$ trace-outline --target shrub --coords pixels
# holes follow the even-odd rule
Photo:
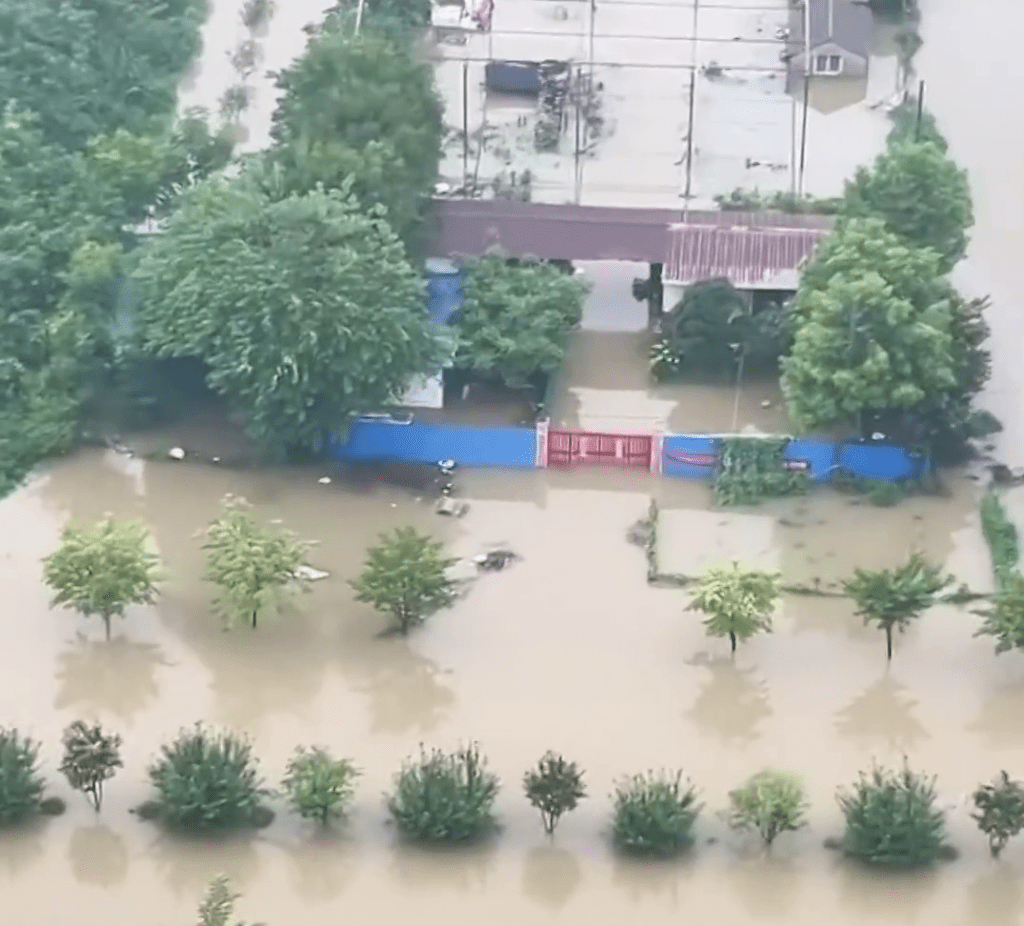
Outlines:
[[[890,482],[879,482],[874,485],[868,490],[867,495],[869,502],[879,507],[890,507],[895,505],[900,501],[903,496],[903,490],[898,484]]]
[[[39,743],[26,736],[21,736],[16,729],[0,728],[0,825],[18,822],[36,813],[42,799],[44,784],[38,769]]]
[[[198,911],[199,918],[198,926],[230,926],[234,916],[234,902],[241,896],[230,890],[227,878],[221,875],[211,882]],[[246,926],[239,921],[235,926]]]
[[[796,776],[781,771],[765,770],[753,776],[739,788],[730,793],[730,825],[741,830],[755,829],[769,847],[778,836],[787,831],[794,831],[805,825],[805,814],[808,806],[803,786]]]
[[[613,799],[613,842],[620,850],[641,854],[669,856],[681,852],[693,844],[692,830],[700,810],[695,787],[684,779],[681,771],[636,775],[623,780],[617,785]]]
[[[1024,787],[1020,782],[1010,779],[1006,771],[1002,771],[994,783],[980,786],[973,795],[973,801],[978,812],[972,815],[982,832],[988,837],[990,850],[993,857],[998,857],[1008,840],[1019,833],[1024,826]]]
[[[486,769],[486,760],[481,757],[475,743],[450,754],[446,754],[436,749],[427,754],[422,748],[418,760],[406,762],[395,778],[394,790],[387,800],[388,809],[401,832],[410,837],[427,842],[442,843],[465,842],[485,835],[497,826],[492,809],[500,785],[497,777]]]
[[[995,491],[989,488],[983,496],[980,506],[980,515],[982,531],[989,548],[994,571],[998,582],[1002,583],[1006,574],[1016,567],[1020,554],[1018,532],[999,496]]]
[[[336,759],[325,749],[318,747],[306,748],[298,746],[288,764],[283,784],[283,788],[292,806],[301,817],[315,819],[325,826],[332,818],[340,818],[344,816],[347,805],[354,793],[354,782],[360,773],[350,761],[345,759]]]
[[[566,761],[561,755],[548,751],[540,760],[536,768],[528,771],[524,776],[524,789],[529,803],[540,811],[546,833],[552,834],[562,814],[574,809],[581,798],[585,797],[586,793],[583,783],[583,773],[575,763]]]
[[[166,822],[177,827],[202,830],[220,830],[255,825],[261,798],[269,792],[261,786],[257,765],[249,742],[229,732],[216,733],[197,724],[190,730],[182,730],[174,742],[161,747],[161,755],[149,768],[149,776],[158,793],[159,816]]]
[[[843,850],[851,856],[872,864],[888,866],[918,866],[930,864],[942,857],[945,834],[944,813],[935,806],[937,796],[934,784],[935,780],[914,772],[905,764],[897,771],[876,767],[869,773],[862,773],[854,785],[838,794],[837,799],[846,821]]]
[[[88,726],[82,721],[76,721],[65,729],[62,739],[64,747],[64,756],[59,771],[64,774],[73,789],[82,791],[89,799],[98,813],[102,801],[103,783],[114,775],[117,768],[123,767],[120,751],[121,739],[117,734],[107,735],[99,725]]]
[[[49,816],[61,816],[66,810],[66,802],[59,797],[51,796],[42,800],[39,805],[39,812],[44,815]]]

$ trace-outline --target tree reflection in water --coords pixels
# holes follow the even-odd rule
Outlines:
[[[78,882],[108,888],[121,884],[127,875],[129,864],[128,852],[124,839],[103,825],[97,825],[90,827],[81,827],[76,829],[69,842],[68,856],[73,874]]]
[[[771,855],[761,853],[757,856],[749,856],[739,860],[729,868],[729,877],[736,895],[747,912],[754,918],[762,917],[784,919],[793,906],[801,883],[801,869],[794,859],[776,854],[779,847],[775,846]]]
[[[497,847],[492,844],[470,847],[446,847],[428,848],[400,842],[396,843],[390,869],[393,876],[407,891],[421,893],[435,893],[446,889],[460,894],[483,892],[486,888],[487,876],[496,855]]]
[[[5,827],[0,842],[0,871],[4,871],[11,878],[21,875],[41,858],[43,851],[43,841],[46,837],[47,820],[35,819],[22,824]]]
[[[971,921],[986,926],[1017,926],[1021,923],[1024,904],[1024,890],[1021,883],[1019,871],[1008,862],[1000,860],[989,870],[975,881],[969,890],[969,908],[971,912]]]
[[[167,885],[178,898],[200,896],[217,874],[224,874],[229,880],[233,890],[243,894],[258,873],[260,861],[255,844],[257,837],[247,834],[227,836],[202,836],[188,837],[162,833],[151,845],[149,854]]]
[[[524,894],[541,905],[556,911],[562,908],[578,889],[582,881],[582,873],[580,865],[576,857],[566,850],[550,845],[544,845],[530,850],[524,860],[522,879],[522,889]]]
[[[765,685],[757,678],[755,668],[741,669],[731,659],[700,654],[693,662],[709,672],[710,676],[703,685],[692,707],[685,715],[694,723],[701,735],[722,741],[729,745],[746,745],[759,737],[758,725],[772,714]]]
[[[844,709],[836,715],[835,726],[840,736],[851,741],[867,751],[882,746],[898,754],[906,753],[921,741],[928,738],[929,734],[914,716],[913,712],[917,702],[906,694],[906,689],[887,675],[859,695]]]
[[[331,832],[317,831],[310,836],[303,835],[302,841],[286,850],[289,861],[290,881],[295,892],[305,900],[315,903],[325,903],[334,899],[346,888],[354,876],[359,859],[358,848],[348,837]]]

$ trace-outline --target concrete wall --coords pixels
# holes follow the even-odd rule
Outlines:
[[[333,444],[329,449],[330,456],[337,460],[353,459],[362,460],[397,459],[431,463],[451,458],[464,467],[485,467],[532,468],[536,466],[537,434],[535,428],[456,426],[416,423],[401,425],[378,421],[356,421],[351,428],[346,442]]]

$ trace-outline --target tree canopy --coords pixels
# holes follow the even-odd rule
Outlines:
[[[189,194],[160,237],[147,249],[135,274],[142,293],[141,336],[145,347],[163,357],[199,356],[209,365],[208,383],[246,414],[251,435],[269,444],[314,446],[325,434],[343,434],[350,416],[388,405],[405,392],[412,377],[439,369],[445,350],[429,320],[420,278],[406,260],[402,244],[379,214],[361,212],[346,190],[319,190],[274,201],[245,179],[238,181],[210,181]]]
[[[431,69],[416,59],[407,43],[370,29],[357,36],[329,24],[309,40],[306,51],[293,65],[277,74],[277,85],[283,93],[273,118],[271,162],[279,166],[284,192],[306,192],[320,183],[329,188],[341,186],[346,177],[352,177],[352,191],[365,209],[378,204],[386,206],[388,223],[407,241],[411,241],[425,198],[431,194],[437,178],[443,135],[443,106],[435,88]]]
[[[713,567],[704,571],[700,577],[698,587],[689,609],[699,611],[707,615],[704,622],[708,635],[716,637],[729,637],[731,650],[734,654],[739,641],[744,641],[758,632],[770,632],[772,628],[772,615],[780,596],[779,575],[752,569],[744,569],[736,562],[727,567]]]
[[[130,4],[115,0],[97,0],[51,3],[22,0],[0,0],[0,100],[16,100],[19,106],[37,113],[45,138],[71,150],[81,149],[90,138],[122,128],[132,132],[150,131],[154,118],[167,119],[174,111],[178,80],[201,48],[199,31],[207,12],[207,0],[135,0]]]
[[[890,230],[913,246],[933,248],[941,257],[943,270],[948,271],[963,257],[967,247],[967,231],[974,223],[968,176],[932,141],[894,140],[877,159],[871,171],[861,167],[847,185],[843,214],[855,217],[874,216],[883,219]]]
[[[568,333],[580,320],[588,285],[551,264],[530,261],[510,262],[501,254],[490,254],[463,264],[466,284],[456,323],[459,339],[455,362],[457,367],[471,370],[483,376],[496,378],[511,386],[522,386],[537,372],[552,373],[559,369],[564,359]]]

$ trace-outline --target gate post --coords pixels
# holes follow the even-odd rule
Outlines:
[[[549,418],[539,419],[536,423],[536,454],[535,465],[539,468],[546,468],[548,464],[548,435],[550,420]]]
[[[650,472],[661,475],[663,468],[663,461],[665,430],[660,428],[652,435],[651,449]]]

